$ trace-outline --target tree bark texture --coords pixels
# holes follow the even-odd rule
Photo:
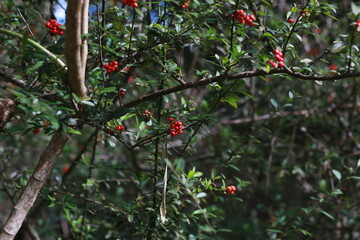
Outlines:
[[[0,128],[2,128],[10,119],[12,111],[15,109],[16,105],[15,101],[12,100],[8,98],[0,98]]]
[[[33,205],[38,195],[46,180],[50,174],[53,167],[55,161],[59,156],[68,139],[59,132],[56,132],[53,136],[51,140],[46,148],[41,155],[38,163],[18,201],[13,208],[11,213],[4,226],[0,234],[0,240],[12,240],[16,235],[18,231],[22,225],[29,211]]]
[[[68,78],[67,82],[71,89],[78,97],[82,98],[86,97],[87,90],[85,84],[85,74],[86,62],[88,51],[87,43],[88,23],[88,16],[89,0],[69,0],[66,12],[66,28],[65,51],[65,55],[67,63],[68,71]]]

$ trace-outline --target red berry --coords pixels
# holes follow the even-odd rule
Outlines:
[[[254,15],[250,15],[247,17],[251,20],[256,20],[255,16]]]
[[[113,134],[114,131],[109,129],[107,131],[108,134]]]
[[[57,20],[56,22],[56,19],[51,19],[50,22],[52,25],[56,24]]]
[[[280,50],[276,49],[274,49],[273,52],[275,55],[278,55],[282,52]]]
[[[283,61],[279,61],[278,63],[278,67],[284,67],[284,62]]]
[[[116,130],[118,131],[122,131],[124,128],[125,127],[121,125],[117,125],[119,126],[116,126]]]
[[[117,66],[118,64],[118,62],[114,60],[112,63],[113,65]]]
[[[34,132],[32,133],[37,134],[41,132],[41,128],[37,128],[32,131]]]
[[[284,61],[283,57],[282,57],[279,55],[275,55],[276,60],[280,62],[283,62]]]
[[[271,60],[269,60],[270,65],[275,68],[277,68],[277,63],[276,63]]]
[[[62,173],[63,175],[67,173],[69,169],[70,168],[66,165],[64,165],[62,169]]]
[[[242,10],[239,10],[238,15],[243,18],[247,17],[246,16],[246,13]]]
[[[301,14],[305,14],[307,11],[308,10],[303,10],[302,9]]]
[[[334,64],[330,64],[329,67],[330,70],[335,71],[337,70],[337,66]]]
[[[50,22],[46,22],[45,25],[45,27],[50,28],[51,28],[51,23]]]
[[[241,24],[244,24],[245,23],[245,19],[241,17],[239,17],[238,20]]]
[[[182,5],[181,8],[185,9],[187,7],[184,5]]]
[[[293,18],[289,18],[288,21],[290,24],[294,23],[294,19]]]
[[[133,7],[137,8],[138,7],[138,3],[133,3]]]
[[[174,118],[170,117],[168,120],[171,122],[175,121],[174,120]]]

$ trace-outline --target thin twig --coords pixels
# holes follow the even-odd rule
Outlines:
[[[312,0],[308,0],[307,2],[302,9],[300,13],[300,14],[297,19],[296,19],[294,24],[290,30],[290,32],[283,45],[282,50],[283,55],[285,56],[287,46],[290,39],[293,33],[294,33],[295,27],[300,20],[301,18],[302,20],[302,13],[306,8],[310,2]]]
[[[352,54],[352,47],[354,43],[355,33],[356,35],[357,29],[357,25],[355,25],[355,26],[352,33],[350,45],[349,52],[348,67],[347,72],[349,73],[351,68]],[[357,22],[359,18],[359,16],[360,14],[357,14],[356,21]]]
[[[16,5],[13,0],[11,0],[12,3],[16,9],[18,13],[24,22],[29,32],[32,37],[32,38],[36,38],[35,37],[31,29],[26,20],[19,9]]]

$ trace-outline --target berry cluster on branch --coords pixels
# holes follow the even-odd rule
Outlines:
[[[182,129],[183,125],[182,122],[178,121],[175,121],[174,118],[169,118],[169,121],[172,122],[170,127],[169,132],[171,136],[175,136],[179,134],[182,134],[183,133]]]
[[[49,31],[51,34],[58,35],[62,35],[64,34],[64,30],[61,28],[59,27],[63,25],[59,23],[55,20],[57,19],[51,19],[51,20],[45,23],[45,27],[49,28],[51,30]]]
[[[254,22],[252,21],[256,20],[255,16],[250,14],[251,15],[246,15],[246,13],[242,10],[236,10],[234,14],[233,14],[230,16],[234,19],[237,19],[240,23],[245,24],[251,27],[254,26]]]
[[[234,194],[236,190],[236,187],[232,185],[228,186],[227,186],[225,190],[226,190],[227,194]]]
[[[274,49],[273,52],[275,54],[275,58],[277,62],[277,63],[272,60],[269,60],[270,65],[275,68],[280,67],[284,67],[284,58],[283,54],[280,50],[276,49]]]
[[[112,62],[108,64],[104,64],[104,67],[108,72],[109,73],[111,74],[119,69],[118,66],[118,62],[114,60],[113,62],[112,60]]]

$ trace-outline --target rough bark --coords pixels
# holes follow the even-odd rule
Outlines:
[[[85,84],[85,71],[87,55],[87,38],[86,34],[88,33],[88,14],[89,0],[68,0],[68,6],[66,12],[66,28],[65,51],[65,55],[67,63],[68,69],[68,78],[67,82],[71,89],[76,95],[82,98],[86,97],[87,90]]]
[[[18,231],[22,225],[29,211],[33,205],[38,195],[46,180],[50,174],[53,167],[55,161],[59,156],[68,139],[59,132],[56,132],[53,136],[51,140],[46,148],[41,155],[38,163],[27,184],[18,201],[14,207],[2,230],[0,234],[0,240],[12,240],[16,235]]]
[[[15,101],[12,100],[7,98],[0,98],[0,128],[2,128],[10,119],[12,111],[15,109],[16,105]]]

